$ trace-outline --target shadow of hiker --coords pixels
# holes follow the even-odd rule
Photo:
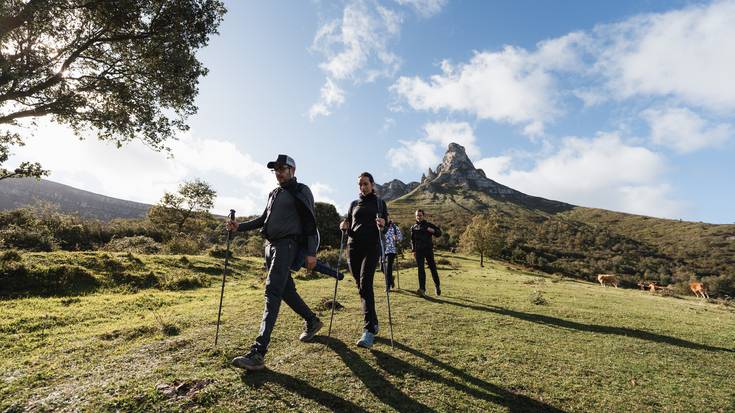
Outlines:
[[[373,351],[381,368],[390,374],[396,376],[412,375],[422,380],[431,380],[444,386],[453,388],[475,398],[506,407],[509,412],[562,412],[564,411],[532,398],[514,393],[473,376],[457,368],[451,366],[402,343],[394,341],[395,348],[402,350],[424,360],[429,363],[444,370],[476,387],[471,387],[408,363],[391,355],[378,350]],[[383,338],[377,338],[378,341],[389,345],[389,341]]]
[[[734,350],[730,349],[697,343],[673,337],[631,328],[582,323],[553,317],[539,314],[527,313],[481,303],[467,299],[455,298],[457,300],[473,304],[462,303],[443,299],[439,299],[426,297],[428,301],[443,303],[466,308],[508,316],[535,323],[576,330],[580,331],[629,337],[691,349],[715,352],[734,352]]]
[[[392,383],[386,379],[373,367],[364,360],[360,354],[352,350],[343,342],[334,338],[322,336],[317,336],[311,341],[325,345],[335,352],[352,372],[356,376],[361,380],[368,389],[376,398],[400,412],[434,412],[435,410],[411,398],[405,394]]]
[[[309,399],[335,412],[348,412],[369,413],[367,410],[351,402],[333,394],[317,388],[304,381],[289,375],[266,369],[254,374],[242,373],[241,378],[242,382],[257,389],[262,389],[266,383],[274,383],[293,393],[305,398]],[[267,390],[276,398],[282,400],[291,409],[295,408],[291,403],[283,399],[281,395],[268,388]]]

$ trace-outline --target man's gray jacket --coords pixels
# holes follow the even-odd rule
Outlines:
[[[307,256],[316,256],[319,242],[316,221],[316,216],[313,196],[308,186],[297,182],[296,177],[288,182],[280,185],[269,194],[268,202],[263,214],[259,217],[250,221],[239,224],[237,231],[246,231],[258,228],[262,228],[261,232],[269,242],[288,237],[297,237],[305,251]]]

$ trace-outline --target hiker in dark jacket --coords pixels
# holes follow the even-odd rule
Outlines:
[[[361,300],[364,317],[363,334],[356,344],[361,347],[370,348],[374,342],[374,337],[378,332],[378,321],[375,306],[373,286],[374,274],[379,260],[381,229],[387,220],[388,215],[386,203],[377,197],[374,191],[374,179],[370,173],[364,172],[357,178],[360,191],[359,199],[351,203],[346,219],[340,225],[340,229],[348,232],[348,244],[349,268],[356,282]]]
[[[428,264],[435,287],[436,296],[441,296],[440,282],[433,252],[433,244],[432,237],[437,237],[441,236],[441,232],[440,228],[424,219],[424,211],[418,208],[415,213],[416,223],[411,228],[411,249],[416,261],[418,268],[419,289],[416,291],[419,295],[424,296],[426,289],[426,275],[424,265],[424,260]]]
[[[259,333],[248,354],[234,358],[232,362],[235,366],[249,370],[259,370],[264,368],[264,358],[279,311],[282,300],[305,320],[305,328],[299,339],[303,341],[310,341],[324,325],[305,303],[296,290],[295,284],[289,269],[299,257],[299,250],[306,249],[306,267],[311,270],[317,265],[316,254],[318,246],[318,239],[315,210],[313,196],[308,186],[297,182],[295,175],[296,166],[294,160],[286,155],[279,155],[276,160],[268,163],[267,167],[273,170],[279,184],[269,195],[266,208],[261,216],[253,220],[238,224],[234,221],[228,221],[227,226],[228,230],[246,231],[259,228],[267,241],[265,249],[268,272],[265,291],[265,307]]]

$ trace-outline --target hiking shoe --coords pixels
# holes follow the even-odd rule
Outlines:
[[[362,335],[360,339],[356,343],[358,347],[369,348],[371,348],[374,342],[374,334],[366,330],[364,330]]]
[[[251,371],[260,370],[264,369],[264,356],[260,353],[252,349],[247,355],[235,357],[232,361],[232,365],[244,369]]]
[[[440,287],[436,286],[435,288],[435,292],[437,296],[441,296],[441,291]]]
[[[299,341],[305,342],[310,341],[316,334],[324,325],[319,318],[316,318],[310,322],[308,320],[305,324],[304,330],[299,337]]]
[[[340,272],[337,272],[337,276],[336,279],[339,280],[343,280],[344,278],[344,274]]]
[[[425,297],[425,290],[421,288],[418,288],[420,289],[416,289],[418,290],[416,291],[419,296],[424,297]]]

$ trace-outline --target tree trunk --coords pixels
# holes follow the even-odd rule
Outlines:
[[[480,259],[481,257],[480,266],[483,267],[484,267],[483,262],[483,254],[484,253],[480,252]]]

